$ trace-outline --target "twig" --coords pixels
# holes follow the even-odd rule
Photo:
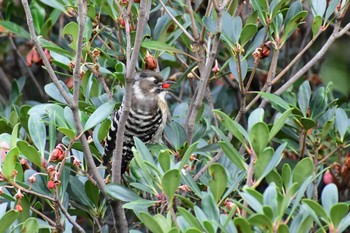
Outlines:
[[[178,26],[189,39],[193,42],[195,42],[195,40],[187,31],[178,21],[170,12],[167,8],[163,1],[161,0],[159,0],[159,1],[163,7],[166,12],[169,16],[174,22],[174,23],[178,25]]]
[[[195,120],[197,116],[200,107],[204,98],[210,73],[215,60],[216,55],[220,42],[220,33],[222,25],[222,20],[221,20],[223,8],[222,9],[221,7],[219,12],[217,12],[218,16],[218,28],[219,32],[215,34],[213,41],[213,45],[208,58],[206,59],[205,63],[199,61],[200,67],[201,81],[197,89],[198,91],[196,98],[195,98],[193,107],[192,111],[188,113],[190,117],[188,117],[188,122],[186,123],[187,135],[187,140],[188,144],[192,144],[192,138],[194,127]]]
[[[57,202],[56,202],[62,212],[71,224],[75,227],[77,231],[81,233],[85,233],[84,229],[78,224],[74,221],[72,217],[68,212],[66,209],[58,199]]]
[[[25,188],[21,186],[14,182],[10,182],[11,185],[20,190],[23,192],[34,195],[43,199],[46,199],[53,202],[54,201],[56,200],[54,198],[47,195],[46,195],[39,193],[36,192]]]
[[[54,221],[49,218],[44,214],[36,209],[34,207],[30,206],[31,211],[32,211],[48,222],[51,226],[55,226],[56,224]]]
[[[63,88],[56,75],[52,67],[43,50],[37,38],[34,27],[33,20],[33,19],[28,2],[28,0],[22,0],[22,4],[25,12],[28,27],[31,38],[44,64],[51,79],[58,89],[60,93],[63,97],[67,104],[71,106],[72,102],[72,100],[70,97]]]
[[[342,36],[347,32],[350,30],[350,23],[347,24],[343,29],[339,31],[340,25],[340,21],[335,24],[335,26],[333,32],[326,42],[323,46],[313,58],[305,65],[294,75],[282,86],[276,91],[274,93],[278,95],[282,94],[285,91],[293,84],[303,75],[318,61],[324,56],[326,52],[335,41],[336,40]]]

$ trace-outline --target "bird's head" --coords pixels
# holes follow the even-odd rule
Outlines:
[[[171,81],[164,81],[160,73],[153,71],[143,71],[139,76],[139,77],[135,82],[133,86],[133,91],[136,97],[140,99],[147,98],[155,98],[159,97],[164,98],[166,92],[171,85]]]

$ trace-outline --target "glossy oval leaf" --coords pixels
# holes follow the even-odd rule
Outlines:
[[[112,198],[115,199],[125,202],[129,202],[141,199],[141,197],[131,190],[123,186],[116,184],[108,184],[106,187],[106,194]]]
[[[40,167],[42,166],[41,161],[41,156],[39,152],[32,146],[28,144],[28,142],[22,140],[18,140],[20,141],[17,141],[17,146],[21,154],[25,155],[29,160],[37,166]]]
[[[226,156],[239,168],[244,171],[246,171],[248,166],[247,165],[244,160],[243,156],[230,144],[226,142],[221,141],[220,143],[219,141],[220,146],[223,150]]]
[[[44,123],[40,115],[35,113],[31,115],[30,115],[28,123],[29,133],[32,140],[34,144],[38,149],[41,155],[43,155],[45,150],[46,140],[46,128]]]
[[[28,232],[35,233],[39,232],[39,224],[36,218],[31,217],[26,220],[22,226],[22,232]]]
[[[219,221],[219,209],[212,194],[210,193],[206,193],[203,195],[202,204],[202,210],[211,221]]]
[[[286,121],[291,114],[293,110],[292,108],[291,108],[287,110],[282,114],[275,120],[271,129],[269,133],[269,136],[268,141],[271,141],[274,137],[282,128],[285,124]]]
[[[263,122],[259,122],[252,126],[252,127],[249,133],[251,144],[257,156],[259,157],[259,156],[263,151],[269,142],[268,140],[269,138],[269,130],[267,125]]]
[[[94,111],[91,115],[87,121],[84,126],[84,131],[85,131],[92,128],[110,116],[113,111],[115,106],[115,102],[110,101],[103,104]]]
[[[344,137],[348,129],[349,124],[349,120],[345,111],[341,108],[337,108],[335,114],[335,126],[339,134],[339,137],[343,143]]]
[[[345,217],[348,212],[349,214],[349,205],[345,203],[337,203],[331,207],[330,213],[330,217],[335,227],[337,228],[341,220]]]
[[[313,163],[311,159],[309,158],[305,158],[298,162],[294,169],[292,173],[293,178],[293,182],[297,182],[300,186],[306,178],[312,175],[313,169]]]
[[[211,177],[210,181],[209,179],[209,184],[210,190],[213,195],[217,203],[226,189],[227,183],[227,175],[225,169],[222,165],[218,163],[213,163],[209,168],[209,173]]]
[[[168,171],[170,168],[171,156],[169,152],[170,151],[160,151],[158,157],[158,161],[161,167],[164,172]]]
[[[172,200],[176,191],[180,184],[181,178],[180,171],[177,169],[172,169],[174,170],[170,170],[165,173],[162,179],[162,184],[163,190],[170,200]]]
[[[148,213],[144,212],[140,212],[139,215],[141,220],[150,231],[154,233],[163,233],[163,231],[161,227],[156,220],[155,220],[153,216],[152,216]]]
[[[19,214],[19,212],[15,210],[9,210],[1,217],[0,222],[0,232],[6,232],[12,224],[17,218]]]
[[[298,104],[300,109],[303,114],[304,117],[306,117],[309,106],[311,95],[311,88],[309,82],[310,81],[304,81],[302,85],[300,85],[299,90],[297,96]]]
[[[248,133],[254,125],[259,122],[263,122],[264,116],[265,111],[264,110],[263,108],[257,108],[253,110],[250,114],[248,118]]]
[[[197,218],[194,217],[189,211],[182,207],[178,207],[178,211],[180,215],[182,215],[187,222],[193,227],[198,228],[196,229],[201,229],[201,226],[197,219]]]
[[[338,190],[336,185],[332,183],[327,185],[326,185],[321,194],[321,197],[322,205],[324,209],[328,216],[330,216],[331,207],[338,203]]]
[[[2,173],[7,180],[10,180],[16,165],[17,157],[19,155],[19,151],[17,147],[13,147],[15,148],[10,149],[7,154],[5,158],[4,162],[2,165]]]

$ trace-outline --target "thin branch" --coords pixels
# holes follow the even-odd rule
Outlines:
[[[192,144],[192,139],[194,128],[194,124],[199,110],[202,104],[203,99],[205,95],[206,90],[212,67],[214,63],[220,42],[220,37],[222,25],[222,21],[221,19],[224,8],[222,6],[217,13],[218,16],[217,23],[218,32],[214,35],[213,44],[211,50],[207,59],[200,60],[199,65],[200,74],[201,78],[200,82],[197,88],[197,94],[193,102],[193,108],[191,112],[189,110],[185,127],[187,132],[187,140],[188,144]],[[205,51],[202,46],[200,49],[200,56],[203,56]]]
[[[79,26],[78,35],[78,40],[77,44],[76,55],[75,68],[73,73],[74,77],[74,87],[73,96],[74,100],[71,107],[73,114],[74,121],[78,135],[81,135],[80,139],[83,151],[89,170],[89,172],[93,177],[96,181],[97,185],[104,195],[105,193],[105,184],[102,177],[98,171],[92,156],[86,136],[83,133],[83,127],[80,119],[78,105],[78,101],[80,82],[80,67],[82,54],[83,34],[86,16],[86,0],[78,0],[78,22]]]
[[[167,8],[163,1],[161,0],[159,0],[161,4],[162,5],[166,12],[169,16],[174,22],[174,23],[178,25],[178,26],[189,39],[193,42],[195,42],[195,40],[188,32],[178,21],[171,13]]]
[[[21,190],[23,192],[34,195],[43,199],[46,199],[53,202],[54,201],[56,200],[54,198],[47,195],[46,195],[39,193],[36,192],[25,188],[21,186],[14,182],[11,182],[9,183],[17,189]]]
[[[188,13],[189,13],[191,21],[192,29],[195,41],[196,40],[200,39],[199,38],[199,34],[197,29],[196,22],[194,16],[194,14],[191,3],[192,2],[191,0],[187,0]]]
[[[51,79],[58,89],[60,93],[63,97],[67,104],[70,105],[72,104],[72,100],[70,97],[63,88],[54,71],[40,44],[37,38],[34,27],[32,14],[31,13],[29,5],[27,0],[22,0],[22,4],[25,12],[28,27],[31,38],[44,64]]]
[[[333,32],[326,42],[323,46],[313,58],[305,65],[294,75],[282,86],[276,91],[274,93],[278,95],[282,94],[285,91],[293,84],[303,75],[317,62],[324,56],[326,52],[335,41],[342,36],[347,32],[350,30],[350,23],[347,24],[343,29],[339,31],[340,25],[340,21],[336,23]]]
[[[54,221],[49,218],[44,214],[36,209],[34,207],[30,206],[31,211],[32,211],[38,215],[46,221],[52,226],[55,226],[56,224]]]
[[[68,212],[66,209],[59,200],[55,203],[57,203],[60,209],[65,216],[71,224],[75,227],[77,231],[81,233],[85,233],[84,229],[78,224],[74,221],[72,217]]]

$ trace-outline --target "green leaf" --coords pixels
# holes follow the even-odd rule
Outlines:
[[[158,201],[154,201],[142,199],[137,199],[139,200],[132,201],[124,204],[122,207],[126,209],[137,210],[141,208],[141,209],[145,209],[155,205],[157,205]]]
[[[269,130],[267,125],[263,122],[259,122],[252,126],[252,127],[249,133],[251,142],[251,144],[257,156],[259,157],[259,156],[263,151],[269,142],[268,140],[269,138]]]
[[[302,11],[302,4],[298,1],[294,2],[290,5],[290,6],[287,12],[284,22],[284,26],[286,27],[287,23],[296,15],[301,11]]]
[[[218,116],[220,121],[224,126],[225,128],[229,130],[236,139],[238,139],[241,143],[245,145],[245,139],[248,140],[249,140],[249,138],[248,134],[243,127],[233,120],[226,114],[218,110],[213,110],[214,113]]]
[[[225,154],[238,168],[244,171],[248,170],[247,169],[247,166],[242,156],[232,145],[222,141],[219,142],[219,143]]]
[[[76,138],[76,134],[74,130],[68,128],[58,127],[57,130],[63,134],[68,137],[72,140]]]
[[[142,47],[147,49],[151,49],[163,52],[168,52],[168,53],[173,55],[176,54],[180,54],[185,55],[191,57],[193,57],[192,56],[184,52],[183,51],[169,45],[165,43],[158,41],[154,41],[148,40],[150,41],[143,41],[141,45]]]
[[[321,29],[322,21],[322,17],[320,16],[315,16],[313,20],[312,27],[313,38],[315,37],[320,30]]]
[[[84,185],[86,195],[87,195],[91,202],[96,206],[98,206],[99,200],[99,190],[96,185],[95,185],[89,180],[85,182],[85,187]]]
[[[190,226],[194,227],[198,229],[201,229],[201,226],[197,219],[197,218],[194,217],[189,211],[182,207],[178,207],[178,209],[177,209],[180,215],[182,215],[186,221],[190,224]]]
[[[17,159],[18,154],[19,156],[19,151],[17,147],[12,147],[14,148],[10,149],[5,158],[4,162],[2,166],[2,173],[7,180],[11,180],[11,177],[15,168],[16,163]]]
[[[330,213],[330,217],[333,223],[335,228],[337,228],[340,222],[345,216],[349,211],[349,205],[345,203],[337,203],[331,207]]]
[[[57,45],[52,42],[45,39],[41,36],[36,37],[43,48],[47,48],[48,50],[53,51],[59,54],[68,55],[69,55],[69,57],[73,59],[71,52],[68,52],[70,51],[64,49]]]
[[[158,156],[158,160],[161,167],[164,172],[168,171],[170,168],[171,156],[169,152],[170,151],[160,151]]]
[[[190,157],[196,149],[199,142],[196,142],[194,143],[190,146],[188,148],[182,158],[179,168],[182,169],[187,162]]]
[[[53,9],[58,9],[67,14],[68,14],[65,9],[65,6],[61,3],[59,2],[61,1],[53,0],[41,0],[39,1],[45,4],[50,7],[55,8]]]
[[[26,220],[22,226],[22,232],[27,232],[34,233],[39,232],[39,224],[37,219],[32,217]]]
[[[52,98],[62,103],[67,104],[65,100],[58,89],[55,85],[54,83],[50,83],[46,85],[45,85],[44,89],[47,94]],[[59,81],[67,95],[71,98],[74,96],[69,92],[69,90],[65,84],[61,81]]]
[[[331,130],[332,128],[333,130],[334,122],[334,118],[332,118],[332,119],[326,122],[323,126],[321,132],[321,138],[322,140],[326,140],[326,138],[328,134]]]
[[[204,232],[212,233],[216,233],[216,230],[215,230],[213,225],[212,222],[208,221],[210,220],[205,220],[204,222],[203,220],[203,225],[206,231]]]
[[[227,184],[227,177],[225,169],[221,164],[215,163],[209,167],[209,173],[211,177],[210,181],[209,179],[209,184],[210,190],[214,197],[217,203],[219,201],[226,188]]]
[[[129,189],[123,186],[116,184],[108,184],[106,187],[106,194],[112,198],[115,199],[125,202],[129,202],[134,201],[141,199],[142,198]]]
[[[259,180],[261,181],[262,178],[266,176],[279,164],[281,160],[283,155],[283,151],[285,148],[287,144],[288,143],[282,143],[277,149],[273,155],[271,160],[269,162]]]
[[[258,12],[258,16],[260,20],[264,27],[266,24],[266,20],[267,14],[266,16],[267,10],[267,6],[266,1],[262,0],[252,0],[251,3],[255,11],[256,10]]]
[[[274,151],[273,149],[269,147],[264,150],[257,159],[255,164],[254,165],[254,169],[256,178],[260,179],[264,178],[262,176],[263,174],[267,174],[270,172],[264,172],[266,169],[270,161],[272,161],[273,153],[274,155]]]
[[[350,213],[348,213],[340,222],[337,229],[336,228],[336,232],[343,232],[347,229],[350,229],[348,228],[350,225]]]
[[[273,229],[273,224],[271,220],[266,215],[262,214],[255,214],[250,217],[249,218],[248,220],[251,225],[257,226],[261,229],[262,229],[266,232],[273,232],[272,227]]]
[[[204,25],[208,31],[214,34],[217,33],[218,29],[217,28],[217,24],[212,18],[208,16],[204,16],[203,20],[202,21]]]
[[[324,19],[325,21],[326,22],[331,15],[335,12],[335,10],[340,2],[342,0],[330,0],[328,3],[328,5]]]
[[[276,232],[281,233],[290,233],[288,225],[282,223],[282,225],[281,223],[278,227],[278,231]]]
[[[300,186],[304,180],[308,177],[312,175],[313,169],[313,163],[311,159],[309,158],[305,158],[298,162],[294,169],[292,173],[293,179],[293,181],[298,183]]]
[[[20,141],[17,141],[17,146],[21,154],[25,155],[29,160],[37,166],[40,167],[42,167],[41,160],[41,156],[39,152],[32,146],[28,144],[28,142],[22,140],[18,140]]]
[[[238,67],[239,67],[237,62],[235,58],[233,57],[231,57],[229,61],[229,67],[232,74],[237,82],[240,83],[240,80],[238,71]],[[248,68],[248,62],[242,57],[240,57],[240,74],[243,81],[244,81],[247,74]]]
[[[226,37],[231,43],[236,44],[238,41],[240,37],[242,30],[242,21],[241,17],[237,16],[236,17],[232,17],[225,11],[223,12],[222,21],[223,25],[230,25],[230,27],[223,27],[222,30],[222,35]]]
[[[343,142],[344,141],[344,137],[348,129],[349,124],[349,120],[345,111],[341,108],[337,108],[335,114],[335,126],[339,134],[341,142]]]
[[[281,47],[285,42],[293,33],[302,21],[304,20],[308,13],[307,11],[302,11],[296,14],[287,24],[284,30],[284,32],[282,38]]]
[[[162,184],[163,190],[170,200],[172,200],[176,191],[180,184],[181,178],[180,172],[178,169],[174,169],[172,170],[168,170],[164,175],[162,179]]]
[[[311,3],[312,13],[315,15],[323,17],[324,14],[327,6],[327,0],[311,0]]]
[[[0,232],[6,232],[9,228],[14,222],[17,219],[19,212],[15,210],[9,210],[4,214],[0,220]]]
[[[329,220],[327,219],[329,219],[326,212],[325,211],[319,203],[313,200],[309,199],[304,199],[303,202],[304,203],[310,207],[315,213],[318,216],[322,218],[323,218],[323,220],[328,222]]]
[[[284,110],[288,110],[290,108],[288,103],[285,101],[280,97],[274,94],[262,92],[254,92],[260,94],[262,97],[283,108]]]
[[[144,212],[140,212],[139,215],[141,220],[150,231],[154,233],[163,233],[163,231],[161,227],[155,219],[155,218],[148,213]]]
[[[37,34],[41,34],[41,27],[43,26],[45,18],[45,8],[44,8],[36,1],[32,1],[30,4],[30,9],[32,14],[34,27]]]
[[[40,115],[35,113],[30,115],[28,123],[29,133],[32,140],[34,144],[38,149],[41,155],[43,155],[45,150],[46,140],[46,128],[44,123]]]
[[[256,33],[258,29],[257,25],[253,24],[247,24],[243,27],[242,32],[240,38],[240,42],[243,47]]]
[[[197,228],[191,227],[187,229],[186,229],[185,233],[201,233],[204,231],[200,230],[200,228]]]
[[[309,104],[311,96],[311,88],[309,82],[310,81],[304,81],[302,85],[300,85],[297,97],[299,107],[305,118],[307,116],[307,112],[309,107]]]
[[[338,203],[338,190],[336,185],[332,183],[327,185],[326,185],[322,192],[321,197],[322,205],[324,209],[328,216],[330,216],[331,207]]]
[[[78,39],[78,27],[79,27],[77,23],[75,22],[69,22],[63,29],[61,33],[62,33],[62,36],[64,36],[68,35],[71,43],[69,43],[70,48],[75,51]]]
[[[271,141],[274,137],[281,129],[285,124],[286,121],[291,114],[293,110],[294,109],[290,108],[278,117],[273,124],[273,125],[269,133],[268,141]]]
[[[263,122],[264,118],[264,113],[265,113],[263,108],[257,108],[253,110],[250,114],[248,118],[248,133],[254,125],[259,122]]]
[[[240,217],[236,217],[235,219],[234,217],[234,223],[237,229],[239,229],[239,232],[249,233],[253,233],[253,230],[252,232],[251,227],[248,221],[244,218]]]
[[[309,118],[305,118],[303,117],[299,119],[300,122],[302,126],[305,130],[307,130],[311,129],[316,126],[316,122],[313,120]]]
[[[103,104],[94,111],[91,115],[87,121],[84,126],[84,130],[82,131],[85,131],[92,128],[110,116],[115,106],[115,102],[111,101],[110,101]]]
[[[4,20],[1,20],[0,23],[1,27],[2,26],[6,29],[14,34],[18,37],[22,37],[26,39],[30,39],[30,34],[20,26],[17,24],[13,22]]]
[[[211,193],[204,193],[202,201],[202,209],[206,215],[208,219],[209,219],[213,221],[219,221],[219,208],[218,208],[214,198],[212,194],[211,196]]]

